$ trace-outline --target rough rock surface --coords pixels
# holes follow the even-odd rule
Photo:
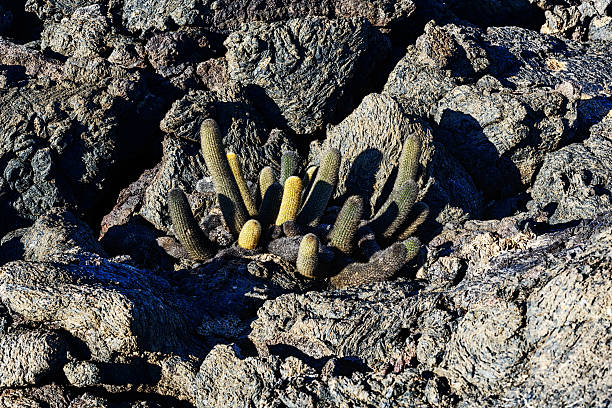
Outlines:
[[[389,76],[383,92],[398,98],[409,112],[421,115],[433,115],[432,111],[440,99],[459,85],[475,82],[485,75],[491,75],[501,82],[503,86],[515,90],[548,86],[549,88],[568,82],[578,87],[583,97],[609,96],[612,92],[611,86],[612,72],[606,44],[601,42],[584,43],[561,39],[517,27],[491,27],[486,30],[455,24],[437,26],[434,22],[425,25],[425,31],[417,40],[415,44],[408,47],[406,55],[398,62]]]
[[[421,168],[419,199],[425,199],[432,209],[432,217],[442,223],[468,216],[478,216],[481,210],[480,198],[469,176],[460,164],[451,156],[446,153],[443,146],[433,141],[431,130],[423,121],[405,112],[400,104],[391,97],[384,94],[370,94],[365,97],[360,105],[345,119],[338,125],[328,129],[327,137],[321,145],[313,144],[310,155],[313,162],[318,162],[318,156],[328,148],[339,148],[342,158],[336,197],[344,197],[355,194],[369,198],[371,210],[381,205],[383,200],[387,197],[392,186],[404,140],[411,135],[418,137],[422,142],[420,162]]]
[[[612,210],[612,114],[608,114],[602,121],[590,128],[590,136],[581,143],[575,143],[547,155],[536,177],[531,193],[535,203],[541,208],[548,210],[551,216],[549,222],[554,223],[569,222],[576,219],[591,218],[602,212]]]
[[[353,94],[357,93],[379,62],[386,57],[390,47],[389,41],[376,30],[367,21],[358,19],[345,19],[331,20],[320,18],[305,18],[276,23],[251,23],[242,30],[233,32],[224,43],[227,48],[228,76],[233,80],[250,87],[255,105],[271,119],[284,124],[298,134],[310,134],[322,129],[326,123],[331,122],[351,106]]]
[[[538,2],[539,6],[545,10],[545,22],[542,26],[540,32],[547,34],[554,34],[577,40],[612,40],[612,21],[611,10],[612,2],[609,0],[583,0],[568,2],[563,2],[547,0]]]
[[[411,282],[402,282],[395,285],[385,284],[359,288],[347,291],[322,293],[312,292],[302,295],[290,294],[282,296],[274,301],[265,303],[263,308],[258,311],[258,319],[253,322],[252,331],[249,337],[262,354],[267,354],[276,347],[282,354],[282,348],[295,348],[316,360],[333,357],[358,357],[361,362],[373,368],[379,368],[388,362],[390,351],[401,349],[405,344],[405,328],[416,325],[416,319],[423,311],[434,308],[438,297],[435,293],[424,296],[415,296],[419,288],[418,284]],[[363,336],[364,333],[380,333],[374,336]]]
[[[3,199],[1,204],[4,215],[0,224],[1,233],[27,224],[54,207],[66,206],[80,216],[87,214],[87,219],[97,212],[114,182],[113,176],[121,169],[126,170],[128,155],[133,163],[138,154],[131,157],[130,153],[145,135],[125,136],[130,127],[122,127],[123,121],[133,108],[125,104],[127,95],[116,96],[114,86],[90,85],[75,86],[67,83],[50,86],[41,86],[30,81],[26,86],[0,90],[0,168],[1,172],[0,189]],[[142,154],[147,154],[148,148],[141,149]]]
[[[44,261],[54,254],[59,254],[68,252],[77,253],[83,253],[87,252],[99,254],[104,257],[105,253],[101,246],[95,239],[91,230],[88,225],[78,219],[69,211],[55,209],[37,219],[32,227],[28,228],[21,240],[24,247],[24,259],[32,261]]]
[[[116,353],[128,355],[142,350],[159,351],[172,347],[178,350],[185,349],[184,343],[189,341],[185,315],[166,303],[162,292],[171,290],[167,282],[125,265],[114,264],[98,257],[75,258],[74,263],[41,263],[18,261],[4,265],[0,271],[0,298],[7,308],[34,322],[52,322],[86,343],[92,355],[104,360]]]
[[[612,401],[610,312],[612,149],[611,0],[0,0],[0,285],[0,406],[45,408],[336,407],[427,407],[606,406]],[[392,185],[401,144],[412,133],[424,139],[418,178],[420,198],[430,205],[430,218],[418,233],[424,244],[417,256],[390,281],[330,292],[325,282],[297,277],[294,264],[270,253],[267,244],[253,251],[239,249],[226,229],[200,152],[198,129],[204,118],[216,118],[222,129],[225,147],[240,156],[250,188],[255,191],[258,171],[267,164],[278,172],[280,154],[286,149],[300,153],[299,169],[317,161],[320,151],[333,145],[343,152],[339,191],[325,215],[320,231],[329,230],[344,196],[357,192],[369,198],[374,209],[385,200]],[[171,186],[183,188],[203,230],[220,248],[215,259],[202,263],[192,262],[173,235],[164,202]],[[325,247],[319,255],[329,259],[334,252]]]
[[[165,31],[174,26],[202,25],[214,31],[227,32],[239,30],[241,24],[256,21],[272,22],[310,16],[318,16],[331,18],[350,17],[362,17],[367,19],[374,25],[387,30],[396,28],[406,21],[414,13],[416,6],[412,0],[401,0],[397,1],[385,0],[368,1],[360,0],[330,0],[316,1],[286,0],[276,1],[268,0],[255,2],[224,0],[212,2],[208,1],[200,2],[191,0],[187,1],[167,0],[151,2],[146,0],[126,0],[123,10],[123,25],[131,32],[148,32],[156,29]]]
[[[561,83],[569,81],[579,86],[583,94],[592,97],[612,94],[612,68],[610,62],[609,43],[600,41],[594,41],[586,43],[568,40],[563,40],[547,35],[541,35],[533,31],[515,27],[489,27],[486,32],[485,40],[488,44],[489,53],[492,61],[491,73],[503,82],[507,81],[515,87],[543,86],[547,85],[553,87]]]
[[[265,303],[253,325],[250,337],[259,348],[267,348],[272,354],[300,356],[302,360],[313,362],[335,354],[357,357],[377,371],[387,362],[397,371],[415,364],[418,370],[430,370],[450,385],[450,395],[469,404],[480,403],[493,407],[501,401],[504,407],[552,401],[559,405],[581,399],[587,404],[600,405],[610,394],[604,390],[610,386],[602,360],[609,358],[609,320],[605,317],[610,304],[610,245],[612,241],[612,227],[608,214],[572,228],[537,236],[529,229],[519,229],[528,219],[524,216],[497,221],[470,221],[464,229],[446,230],[429,244],[430,255],[418,276],[427,279],[432,285],[420,288],[413,283],[383,283],[353,291],[341,291],[322,294],[285,295]],[[259,359],[243,369],[250,370],[261,364]],[[555,385],[560,382],[568,385],[561,393]],[[555,375],[550,378],[549,363],[555,366]],[[391,302],[385,296],[400,296]]]
[[[546,153],[554,151],[571,141],[576,128],[577,108],[574,100],[569,100],[560,92],[544,90],[511,91],[505,88],[493,77],[485,76],[475,84],[456,87],[445,95],[438,103],[433,117],[438,125],[438,134],[442,143],[468,170],[476,185],[489,197],[506,197],[515,195],[529,186]]]
[[[0,335],[0,387],[17,387],[37,384],[41,379],[54,373],[66,358],[66,351],[62,337],[56,333],[41,331],[25,331]]]

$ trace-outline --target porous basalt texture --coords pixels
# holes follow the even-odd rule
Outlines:
[[[59,209],[53,209],[48,213],[38,218],[35,222],[25,233],[21,239],[24,247],[24,259],[31,261],[45,261],[55,254],[70,252],[75,254],[88,252],[106,256],[106,254],[99,242],[94,238],[93,233],[88,225],[78,219],[71,213],[67,211]]]
[[[539,31],[546,34],[552,34],[562,36],[576,40],[612,40],[612,21],[610,13],[612,4],[611,0],[582,0],[566,3],[550,0],[537,2],[538,4],[545,12],[545,22]]]
[[[609,113],[602,121],[589,129],[590,136],[581,143],[575,143],[551,153],[546,156],[541,168],[536,177],[531,193],[536,205],[550,213],[549,222],[557,224],[583,218],[591,218],[612,208],[612,117]]]
[[[606,406],[611,401],[611,259],[612,121],[611,0],[6,0],[0,4],[0,278],[0,407],[103,408],[318,407],[495,407]],[[219,122],[225,152],[236,152],[250,194],[257,198],[258,173],[268,165],[266,186],[278,179],[281,153],[298,152],[297,177],[332,147],[341,152],[338,188],[314,227],[285,224],[269,232],[264,224],[255,250],[240,248],[226,227],[200,148],[199,128],[209,118]],[[412,176],[412,158],[399,163],[401,149],[417,136],[422,144],[415,179],[419,192],[410,221],[425,202],[431,213],[407,243],[415,257],[405,264],[394,250],[381,266],[364,241],[373,236],[363,224],[357,234],[361,252],[328,235],[348,196],[361,195],[365,213],[340,223],[352,233],[357,218],[370,219]],[[212,259],[191,261],[169,222],[166,197],[172,187],[183,189],[198,225],[215,246]],[[387,280],[338,289],[330,273],[348,267]],[[320,235],[296,266],[300,243],[313,244],[312,231]],[[275,182],[267,204],[281,200],[282,186]],[[277,212],[269,211],[259,222],[273,224]],[[377,249],[398,248],[399,242],[381,242]]]
[[[544,90],[511,91],[505,88],[494,77],[484,76],[476,84],[459,86],[446,94],[438,103],[434,111],[434,118],[438,126],[438,134],[442,143],[466,168],[477,186],[489,197],[500,198],[514,195],[531,185],[533,178],[543,161],[546,153],[554,151],[571,141],[576,130],[577,109],[576,100],[569,100],[560,92]]]
[[[93,86],[58,86],[40,87],[33,85],[13,89],[0,93],[0,162],[2,178],[0,185],[3,197],[1,205],[4,215],[0,227],[2,232],[25,225],[55,206],[67,206],[80,214],[86,212],[90,214],[96,211],[96,206],[108,190],[110,176],[118,164],[119,110],[117,98],[101,87]]]
[[[63,338],[56,333],[37,330],[35,331],[26,331],[0,335],[0,387],[19,387],[37,384],[45,377],[54,374],[66,359],[66,349]]]
[[[304,18],[275,23],[251,23],[241,30],[233,32],[224,43],[227,48],[228,74],[229,78],[249,87],[255,105],[270,119],[283,124],[297,134],[311,134],[321,130],[325,124],[347,112],[358,89],[369,77],[376,65],[387,56],[390,46],[388,39],[383,36],[366,21],[361,19],[344,19]],[[318,51],[325,47],[325,53]],[[260,66],[266,69],[256,69]]]
[[[145,350],[158,351],[170,348],[180,350],[182,341],[189,341],[186,331],[187,326],[184,314],[179,314],[178,310],[167,304],[162,292],[170,290],[167,282],[124,265],[114,264],[95,256],[83,259],[77,258],[71,263],[41,263],[18,261],[4,265],[0,271],[0,299],[12,311],[21,315],[26,319],[36,322],[51,321],[86,343],[92,355],[104,360],[116,353],[127,355],[137,352],[141,347]],[[169,337],[160,333],[172,333]]]
[[[378,0],[374,1],[354,0],[331,0],[315,1],[289,0],[275,1],[267,0],[251,4],[245,0],[196,1],[192,0],[167,0],[151,2],[147,0],[126,0],[123,9],[123,25],[130,31],[136,33],[145,33],[157,30],[166,31],[175,26],[183,26],[202,25],[211,30],[225,33],[239,30],[242,24],[257,21],[271,22],[311,16],[318,16],[332,18],[349,17],[360,17],[368,19],[372,24],[386,31],[401,27],[414,12],[417,6],[412,0]]]
[[[446,230],[429,244],[429,256],[423,268],[416,275],[432,285],[419,288],[419,284],[401,281],[373,285],[354,290],[299,295],[291,294],[266,302],[253,323],[250,338],[260,351],[282,356],[308,356],[313,364],[334,356],[358,356],[363,363],[376,370],[409,371],[411,366],[431,371],[451,387],[441,395],[462,400],[466,404],[480,403],[493,407],[501,401],[504,406],[540,403],[543,393],[547,401],[563,404],[581,397],[588,404],[598,405],[608,397],[604,389],[610,385],[601,362],[609,352],[609,323],[604,310],[610,305],[609,290],[610,258],[608,249],[612,238],[612,226],[607,214],[564,230],[537,235],[528,228],[520,227],[530,222],[526,214],[500,221],[469,221],[464,228]],[[554,383],[564,383],[565,389],[559,393]],[[549,364],[555,367],[554,377],[549,376]],[[363,336],[365,332],[379,334]]]

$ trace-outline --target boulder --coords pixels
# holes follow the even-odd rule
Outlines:
[[[171,298],[165,294],[172,290],[166,281],[129,266],[116,264],[94,256],[69,258],[55,257],[55,262],[35,262],[17,261],[6,264],[0,269],[0,298],[8,309],[29,321],[42,323],[51,322],[84,342],[92,356],[103,361],[116,354],[128,355],[144,351],[161,351],[166,350],[185,351],[191,341],[189,332],[187,310],[178,311]]]
[[[176,26],[203,26],[215,32],[228,33],[239,30],[242,24],[256,21],[273,22],[315,16],[331,18],[342,18],[361,17],[369,20],[371,24],[387,31],[398,28],[412,16],[417,6],[413,0],[402,0],[398,1],[386,0],[367,1],[361,0],[333,0],[313,1],[288,0],[274,1],[268,0],[251,3],[245,0],[222,0],[214,2],[199,2],[192,0],[167,0],[151,2],[146,0],[125,0],[122,14],[124,27],[129,31],[136,34],[145,34],[156,31],[166,31]]]
[[[24,247],[24,259],[32,261],[44,261],[56,254],[69,252],[74,253],[84,253],[88,252],[102,255],[106,255],[100,244],[95,239],[92,231],[87,224],[76,218],[73,214],[68,211],[57,209],[52,209],[46,214],[38,218],[35,222],[25,233],[21,239]]]
[[[419,180],[419,199],[424,199],[431,207],[432,219],[436,219],[441,223],[477,216],[481,210],[480,196],[464,168],[451,156],[447,154],[443,146],[433,140],[431,129],[421,119],[405,112],[404,107],[392,97],[385,94],[368,94],[353,112],[339,124],[328,129],[327,138],[320,144],[312,144],[310,158],[312,163],[318,163],[318,156],[328,148],[339,148],[342,158],[335,197],[342,197],[357,194],[370,199],[369,213],[373,214],[388,195],[393,184],[403,143],[411,134],[421,139],[422,146],[420,160],[421,170]]]
[[[567,99],[561,92],[542,89],[529,89],[514,91],[506,88],[494,77],[484,76],[475,84],[456,87],[439,100],[434,112],[434,120],[438,124],[437,135],[440,141],[466,168],[477,186],[490,198],[501,198],[516,195],[530,185],[546,154],[556,150],[572,141],[577,125],[577,106],[575,100]]]
[[[559,150],[548,154],[545,158],[541,168],[537,174],[531,192],[534,205],[548,211],[550,215],[549,222],[556,224],[591,218],[601,213],[612,209],[612,115],[608,114],[602,121],[589,129],[590,136],[581,143],[574,143]]]
[[[58,370],[66,359],[66,349],[65,340],[58,333],[39,330],[0,334],[0,387],[20,387],[38,384],[44,379],[56,374]]]
[[[557,35],[576,40],[612,40],[611,20],[609,13],[609,9],[612,4],[611,0],[582,0],[569,3],[564,3],[553,0],[538,1],[538,4],[545,12],[545,22],[540,29],[541,33]]]
[[[273,23],[250,23],[239,31],[233,32],[224,43],[227,48],[228,75],[230,79],[249,87],[254,103],[271,121],[282,124],[297,134],[311,134],[323,129],[325,125],[348,113],[353,105],[353,98],[360,93],[378,64],[387,56],[390,46],[389,40],[363,19],[342,19],[332,20],[311,17]]]

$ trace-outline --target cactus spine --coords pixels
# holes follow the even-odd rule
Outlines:
[[[318,172],[311,190],[309,193],[304,205],[299,213],[297,222],[303,225],[315,226],[319,221],[335,189],[338,177],[340,162],[340,153],[338,149],[329,149],[323,156]]]
[[[212,242],[203,233],[194,217],[186,197],[182,190],[176,188],[169,191],[168,198],[168,204],[169,212],[176,236],[191,257],[195,260],[203,261],[212,258],[214,254]]]
[[[275,177],[273,169],[269,166],[265,166],[260,172],[259,177],[259,184],[260,196],[263,201],[263,199],[267,190],[275,181]]]
[[[291,176],[286,181],[284,187],[283,195],[279,212],[274,225],[280,226],[287,221],[294,220],[297,214],[301,202],[302,184],[302,180],[296,176]]]
[[[312,279],[317,277],[316,271],[318,266],[318,255],[320,243],[318,237],[310,232],[302,238],[298,251],[296,266],[297,271],[303,276]]]
[[[281,162],[280,181],[281,185],[284,185],[286,180],[297,172],[299,158],[296,152],[290,151],[284,151],[281,158]]]
[[[419,251],[420,251],[421,243],[419,239],[415,237],[410,237],[412,238],[405,239],[402,243],[405,247],[407,249],[406,256],[406,262],[410,261],[411,260],[418,255]]]
[[[237,235],[248,219],[248,213],[237,185],[225,155],[219,128],[216,122],[212,119],[206,119],[202,124],[200,131],[201,143],[202,152],[208,169],[211,174],[223,216],[232,234]]]
[[[352,263],[343,268],[341,272],[330,279],[332,286],[336,288],[343,288],[382,281],[389,279],[403,267],[407,260],[408,250],[404,243],[399,242],[392,245],[386,249],[375,254],[368,263]]]
[[[425,221],[429,214],[429,208],[427,204],[423,202],[419,202],[414,205],[411,211],[409,217],[412,221],[406,227],[403,232],[398,235],[398,239],[402,240],[406,239],[414,234],[420,225]]]
[[[354,250],[355,239],[363,211],[364,204],[361,196],[350,196],[345,202],[336,220],[333,228],[329,236],[330,241],[330,245],[336,248],[345,254],[349,254]]]
[[[251,250],[257,247],[262,230],[262,226],[257,220],[251,219],[245,223],[239,235],[238,242],[239,246],[245,249]]]
[[[386,206],[386,210],[371,221],[370,225],[377,237],[385,240],[389,240],[401,225],[405,222],[416,199],[418,191],[418,187],[414,181],[409,180],[397,190],[393,191]]]
[[[226,155],[227,160],[236,182],[238,187],[245,206],[250,216],[253,217],[257,215],[257,209],[254,201],[252,198],[243,175],[242,168],[236,154],[232,152],[228,152]]]

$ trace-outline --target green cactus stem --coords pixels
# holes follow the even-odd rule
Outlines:
[[[240,163],[236,154],[232,152],[228,152],[226,155],[227,160],[233,175],[238,187],[245,206],[248,212],[251,217],[255,217],[257,214],[257,208],[248,188],[242,171],[242,167]]]
[[[398,240],[404,240],[408,238],[414,234],[420,225],[422,225],[427,218],[429,214],[429,208],[427,204],[423,202],[417,202],[413,207],[408,218],[410,220],[412,220],[406,227],[403,232],[398,235]]]
[[[333,287],[338,289],[388,280],[400,270],[405,264],[407,260],[408,250],[404,243],[398,242],[374,255],[368,263],[351,263],[344,267],[341,272],[330,279],[330,283]]]
[[[392,191],[397,191],[407,182],[411,180],[416,182],[416,176],[418,169],[421,150],[421,143],[419,137],[415,135],[410,135],[404,142],[400,156],[398,170]],[[386,211],[391,202],[389,199],[379,210],[376,215],[377,217]]]
[[[320,243],[318,238],[315,234],[309,233],[302,238],[298,251],[296,266],[298,273],[307,278],[312,279],[317,278],[318,256]]]
[[[414,181],[409,180],[397,190],[394,190],[391,195],[386,206],[386,210],[372,220],[369,224],[372,229],[375,233],[378,239],[385,240],[390,240],[397,231],[400,226],[405,222],[416,199],[418,191],[418,186]]]
[[[330,149],[324,154],[312,188],[297,218],[297,222],[303,225],[315,226],[318,223],[327,205],[335,190],[338,179],[338,175],[340,163],[340,153],[338,149]]]
[[[406,182],[410,180],[416,181],[416,177],[418,169],[421,152],[421,143],[419,137],[416,135],[410,135],[403,143],[402,151],[400,157],[398,171],[394,186],[398,188]]]
[[[238,186],[228,163],[222,142],[220,130],[215,120],[211,119],[206,119],[202,124],[200,131],[202,152],[208,169],[211,174],[223,216],[231,232],[235,237],[240,232],[243,226],[250,217],[244,203]]]
[[[402,243],[405,247],[407,249],[406,258],[406,262],[410,261],[417,256],[419,252],[421,247],[421,243],[419,239],[415,237],[410,237],[410,238],[403,240]]]
[[[299,158],[296,152],[290,151],[285,151],[282,155],[281,160],[280,181],[279,179],[280,184],[284,186],[286,180],[290,177],[295,175],[298,168]]]
[[[364,206],[363,198],[355,195],[348,198],[345,202],[336,220],[333,228],[329,236],[331,246],[336,248],[343,253],[347,255],[353,252],[355,244],[355,239],[363,212]]]
[[[194,217],[186,197],[183,191],[175,188],[169,191],[168,196],[168,207],[170,216],[176,236],[193,260],[204,261],[211,258],[215,255],[214,245],[204,234]]]

